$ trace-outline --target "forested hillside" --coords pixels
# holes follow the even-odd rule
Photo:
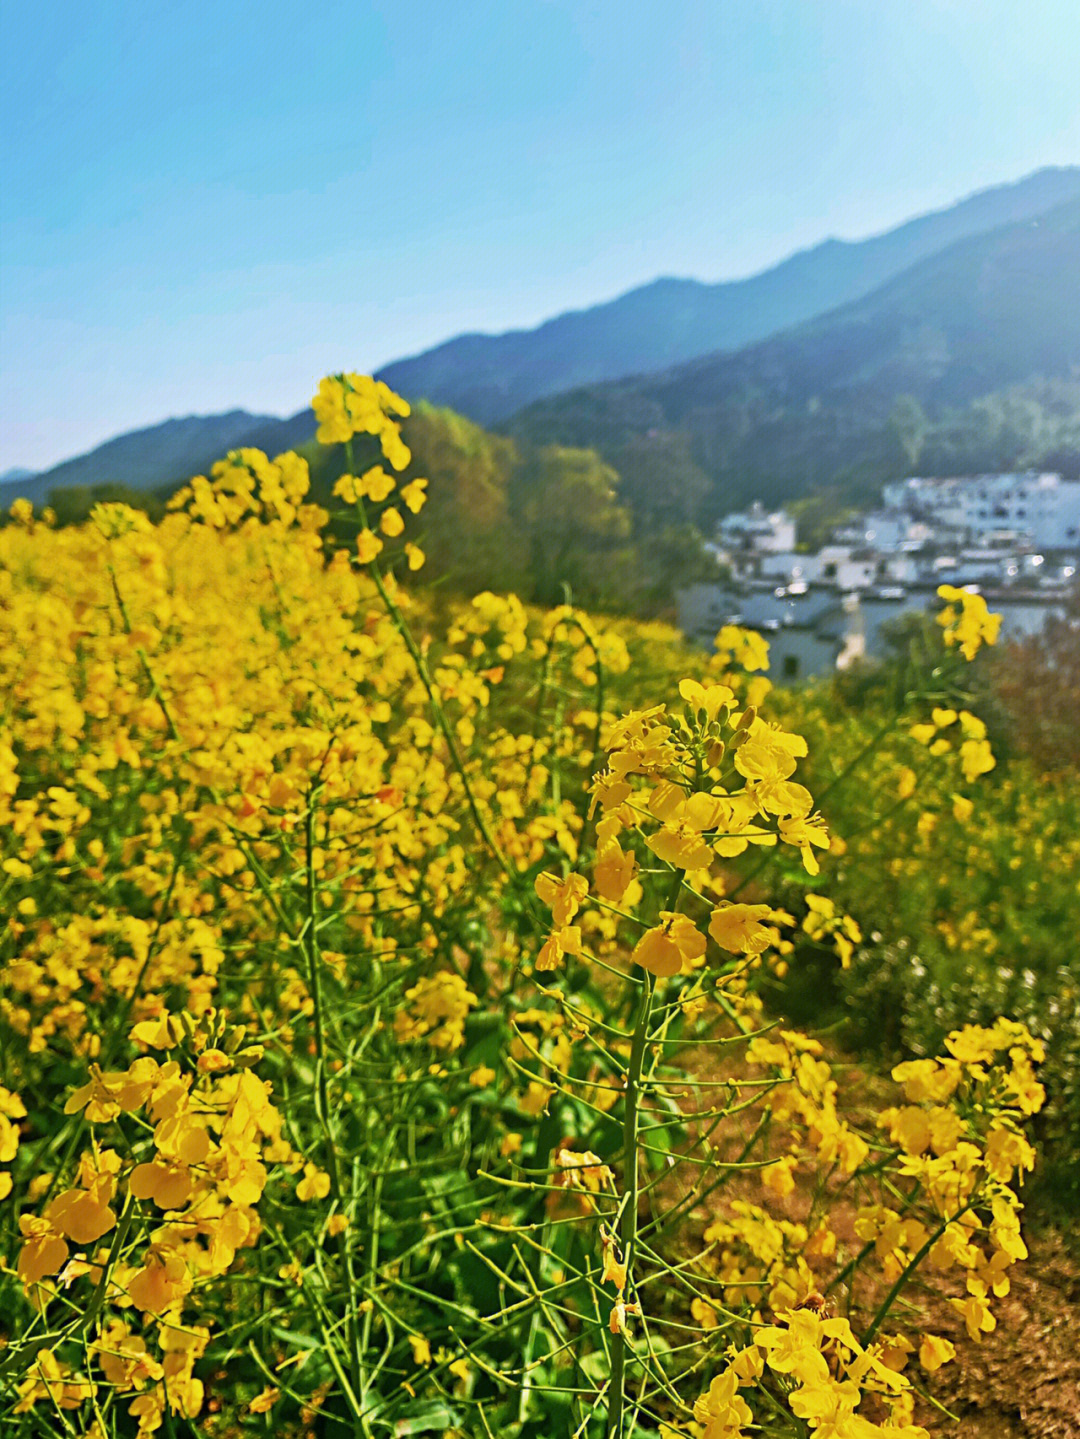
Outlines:
[[[380,376],[398,392],[448,405],[487,425],[502,420],[535,400],[575,387],[657,370],[719,350],[733,351],[865,296],[918,263],[963,240],[1009,224],[1027,222],[1080,195],[1080,168],[1042,169],[1019,182],[978,193],[945,210],[919,217],[885,233],[856,243],[830,239],[744,280],[709,284],[691,279],[662,278],[604,304],[558,316],[533,329],[496,335],[462,334],[424,353],[385,367]]]
[[[875,501],[882,483],[914,471],[950,474],[1041,466],[1080,476],[1080,197],[1042,217],[961,241],[913,267],[861,300],[733,354],[721,353],[636,379],[583,387],[527,407],[494,434],[449,409],[419,403],[403,426],[415,473],[437,479],[424,537],[434,575],[452,589],[511,588],[541,602],[557,603],[566,585],[582,602],[644,614],[663,612],[676,585],[710,573],[701,545],[718,516],[751,500],[793,504],[803,512],[804,534],[815,534],[847,504]],[[343,461],[318,444],[309,410],[284,420],[233,412],[134,432],[50,472],[6,487],[9,495],[51,500],[61,523],[78,523],[99,499],[132,501],[157,513],[169,491],[234,448],[256,448],[272,455],[300,447],[311,466],[316,495],[325,502]]]
[[[1077,200],[1033,224],[1015,225],[969,240],[915,267],[866,299],[733,355],[719,354],[655,375],[575,391],[529,407],[507,424],[508,433],[527,440],[542,435],[551,443],[596,446],[611,464],[646,475],[655,454],[670,472],[671,456],[679,456],[681,475],[667,477],[672,489],[700,495],[701,514],[713,514],[755,498],[778,503],[828,488],[855,500],[872,497],[883,481],[913,469],[947,473],[1020,465],[1051,465],[1073,475],[1080,467],[1080,204]]]

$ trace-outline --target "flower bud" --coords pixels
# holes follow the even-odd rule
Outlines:
[[[223,1073],[232,1067],[232,1063],[228,1055],[216,1048],[211,1048],[204,1051],[199,1057],[196,1065],[200,1074],[214,1074]]]
[[[222,1048],[229,1054],[234,1054],[243,1042],[246,1036],[246,1030],[243,1025],[232,1026],[225,1034],[222,1043]]]

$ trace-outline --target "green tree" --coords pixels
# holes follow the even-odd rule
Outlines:
[[[521,459],[515,441],[488,432],[455,412],[419,403],[403,427],[403,436],[414,456],[405,477],[424,476],[429,480],[428,501],[419,517],[419,537],[428,559],[425,574],[428,579],[443,579],[454,588],[507,590],[522,589],[522,570],[528,558],[524,537],[518,532],[511,516],[510,489]]]
[[[659,526],[700,524],[709,506],[711,481],[693,458],[688,438],[684,433],[651,431],[643,435],[631,435],[611,452],[610,461],[621,478],[620,498],[632,511],[635,535],[642,539]]]
[[[890,424],[910,470],[916,470],[930,427],[928,417],[919,401],[910,395],[900,395],[895,399],[890,416]]]
[[[512,513],[527,537],[534,600],[548,605],[562,601],[564,585],[569,585],[576,600],[586,604],[604,601],[604,565],[630,538],[632,517],[618,499],[619,478],[615,470],[603,462],[595,451],[547,446],[529,452],[515,474],[512,490]]]
[[[525,543],[510,514],[509,489],[521,459],[515,441],[489,433],[453,411],[420,402],[401,428],[413,458],[398,480],[402,485],[419,476],[428,479],[427,500],[411,533],[427,554],[424,582],[441,581],[452,590],[515,589],[528,594],[523,575],[528,557]],[[344,471],[346,461],[343,446],[324,447],[313,441],[302,449],[311,471],[313,497],[333,511],[341,507],[331,495],[335,481]],[[360,471],[380,462],[377,443],[357,437],[354,450],[355,464]],[[342,542],[350,543],[358,525],[353,515],[333,521],[334,531]]]
[[[165,512],[165,505],[160,495],[134,490],[120,483],[102,483],[91,486],[81,485],[56,487],[50,491],[48,503],[54,512],[59,527],[84,523],[95,505],[101,503],[120,503],[146,512],[154,523],[159,522]]]

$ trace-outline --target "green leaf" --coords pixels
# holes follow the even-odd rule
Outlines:
[[[392,1432],[396,1437],[444,1430],[455,1427],[461,1422],[459,1412],[452,1409],[441,1400],[432,1400],[418,1405],[413,1413],[395,1421]]]

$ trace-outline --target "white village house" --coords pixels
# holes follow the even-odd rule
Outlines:
[[[729,582],[691,586],[677,594],[679,625],[690,640],[710,647],[721,625],[734,622],[761,632],[770,642],[771,673],[778,681],[791,683],[883,656],[883,626],[906,612],[939,609],[937,587],[946,582],[978,590],[1002,616],[1002,639],[1021,638],[1040,632],[1050,615],[1063,615],[1080,566],[1080,485],[1055,475],[1030,473],[942,479],[912,478],[883,487],[883,508],[863,514],[835,531],[830,542],[812,555],[795,549],[795,521],[782,510],[767,514],[760,505],[721,521],[714,552],[731,573]]]
[[[1050,549],[1074,547],[1080,544],[1080,482],[1063,481],[1056,473],[1025,472],[980,475],[960,478],[910,478],[882,487],[885,509],[923,520],[936,534],[945,529],[961,530],[971,542],[989,542],[1000,536]]]

